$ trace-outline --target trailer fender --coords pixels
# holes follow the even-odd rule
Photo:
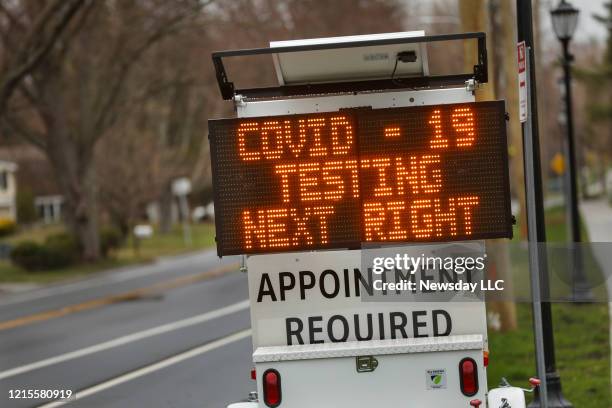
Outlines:
[[[502,387],[489,390],[488,397],[488,408],[525,408],[526,406],[524,392],[521,388],[508,386],[510,387]]]

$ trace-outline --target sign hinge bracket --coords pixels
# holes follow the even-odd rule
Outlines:
[[[244,96],[240,94],[235,94],[233,97],[233,101],[235,106],[238,107],[245,107],[247,103],[247,98]]]
[[[480,85],[478,80],[474,78],[471,78],[466,81],[465,82],[465,87],[467,92],[470,93],[474,93],[477,88],[478,90],[479,85]]]

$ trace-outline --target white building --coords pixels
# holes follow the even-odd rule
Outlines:
[[[39,218],[46,224],[57,223],[62,220],[62,207],[64,201],[62,195],[44,195],[42,196],[36,196],[34,199],[34,204]]]
[[[15,221],[17,217],[16,204],[16,182],[15,173],[17,169],[17,165],[12,162],[0,160],[0,219],[9,219]]]

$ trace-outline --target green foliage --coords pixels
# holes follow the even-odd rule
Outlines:
[[[17,227],[15,222],[13,220],[5,218],[0,218],[0,237],[2,237],[7,236],[12,234],[16,231]]]
[[[593,15],[594,19],[608,28],[608,33],[607,44],[604,57],[601,63],[590,69],[576,70],[577,78],[589,87],[594,96],[601,95],[603,98],[590,98],[586,106],[587,115],[592,122],[599,123],[605,122],[612,119],[612,108],[606,95],[609,95],[612,78],[612,37],[610,27],[612,27],[612,1],[608,1],[604,6],[607,10],[607,15]]]
[[[80,250],[77,240],[72,236],[66,233],[60,233],[58,234],[50,235],[43,244],[37,243],[33,241],[24,241],[16,245],[11,251],[10,256],[13,263],[29,271],[40,271],[57,269],[72,265],[78,261]]]
[[[148,262],[160,256],[174,255],[191,250],[197,250],[212,247],[215,243],[215,233],[214,224],[208,223],[192,224],[192,233],[193,245],[188,247],[184,243],[182,230],[178,228],[172,230],[170,234],[166,235],[155,234],[151,239],[143,240],[139,252],[135,252],[133,248],[125,245],[125,238],[120,248],[113,251],[112,256],[93,263],[87,263],[79,262],[65,267],[52,270],[47,270],[43,273],[28,273],[24,267],[19,267],[16,262],[4,261],[0,260],[0,283],[13,283],[22,282],[45,284],[87,275],[113,268],[139,263]],[[43,246],[47,237],[65,231],[58,225],[42,226],[30,229],[22,230],[5,241],[14,248],[22,242],[27,241]]]
[[[612,104],[608,103],[601,103],[599,104],[594,104],[589,106],[588,110],[589,118],[596,122],[601,122],[612,119]]]
[[[600,15],[595,14],[593,17],[596,21],[602,24],[606,27],[608,27],[609,35],[611,30],[610,27],[612,27],[612,1],[609,1],[604,4],[604,8],[606,8],[608,13],[606,16]],[[607,40],[606,61],[608,66],[612,66],[612,37],[610,34]]]
[[[34,196],[33,192],[29,189],[20,187],[17,192],[16,200],[17,212],[17,217],[18,221],[22,224],[27,224],[32,223],[37,220],[37,216],[36,209],[34,203]]]
[[[553,304],[553,311],[557,365],[562,381],[564,395],[577,407],[587,407],[608,408],[610,401],[610,363],[608,303],[587,305],[569,304]],[[487,371],[489,389],[498,386],[501,377],[506,377],[514,386],[527,386],[527,379],[536,374],[531,306],[525,302],[517,305],[519,327],[516,331],[504,333],[489,331],[489,345],[491,356],[490,364]]]
[[[119,229],[114,227],[106,226],[101,229],[100,234],[100,238],[101,252],[103,257],[107,257],[113,251],[117,250],[123,245],[124,239],[123,235]]]
[[[579,107],[583,112],[584,120],[583,128],[576,134],[580,137],[586,164],[597,171],[599,180],[604,187],[605,193],[606,177],[608,169],[608,164],[612,156],[610,133],[612,121],[612,1],[607,1],[604,6],[607,11],[604,15],[594,15],[594,20],[608,28],[608,36],[604,53],[600,61],[592,61],[582,62],[583,68],[574,68],[577,80],[583,84],[587,95],[585,101]]]
[[[10,256],[13,263],[27,270],[38,270],[42,268],[46,254],[45,248],[41,245],[32,241],[23,241],[14,247],[11,251]]]
[[[47,237],[44,245],[48,250],[50,257],[47,261],[48,269],[55,269],[74,264],[79,260],[79,255],[81,252],[81,248],[79,242],[73,235],[64,232],[64,233],[53,234]]]

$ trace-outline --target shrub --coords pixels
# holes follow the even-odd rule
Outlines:
[[[47,251],[44,246],[32,241],[23,241],[16,245],[10,252],[10,257],[13,263],[27,270],[31,271],[44,269],[44,266],[48,257]]]
[[[75,237],[67,233],[60,233],[47,236],[44,246],[46,247],[48,258],[44,269],[56,269],[74,264],[78,261],[80,252],[80,246]]]
[[[101,252],[104,257],[107,257],[110,253],[110,252],[120,248],[123,242],[123,238],[122,234],[120,230],[114,227],[106,226],[101,229],[100,234],[100,240]]]
[[[8,236],[9,235],[15,232],[17,227],[16,223],[12,220],[7,218],[0,218],[0,237]]]
[[[78,243],[70,234],[63,233],[48,236],[44,244],[40,244],[30,241],[24,241],[16,245],[11,251],[10,257],[13,263],[29,271],[52,270],[68,266],[75,263],[78,259],[80,251]]]

